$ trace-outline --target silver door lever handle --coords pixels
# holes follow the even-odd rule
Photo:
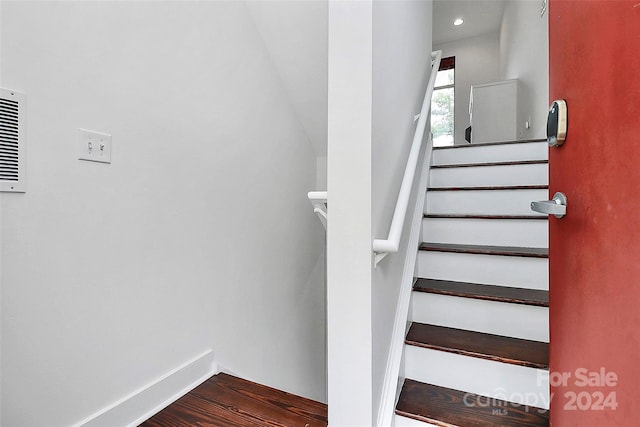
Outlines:
[[[567,198],[565,194],[561,192],[557,192],[554,196],[552,200],[548,201],[537,201],[531,202],[531,210],[537,212],[555,216],[558,218],[562,218],[566,213]]]

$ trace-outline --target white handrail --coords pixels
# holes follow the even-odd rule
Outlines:
[[[423,140],[426,125],[429,115],[436,76],[438,71],[442,55],[442,51],[436,51],[431,54],[432,62],[432,69],[419,117],[411,148],[395,208],[387,239],[374,239],[372,248],[375,254],[375,265],[390,253],[394,253],[398,251],[406,213],[414,179],[415,172]]]
[[[327,228],[327,191],[312,191],[308,193],[308,197],[313,207],[314,213],[317,214],[325,229]]]

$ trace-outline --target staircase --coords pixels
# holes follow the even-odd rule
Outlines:
[[[422,242],[418,256],[417,278],[414,285],[404,352],[404,381],[396,406],[395,426],[548,426],[549,391],[548,386],[548,217],[530,212],[530,201],[548,199],[547,143],[543,140],[526,141],[434,148],[423,221]]]

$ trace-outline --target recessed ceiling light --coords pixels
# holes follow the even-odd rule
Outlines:
[[[458,18],[454,20],[453,25],[455,26],[459,26],[463,24],[464,22],[465,21],[461,18]]]

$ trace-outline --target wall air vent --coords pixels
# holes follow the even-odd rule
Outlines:
[[[0,91],[0,191],[5,192],[25,192],[25,102],[26,98],[24,94],[15,91],[2,88]]]

